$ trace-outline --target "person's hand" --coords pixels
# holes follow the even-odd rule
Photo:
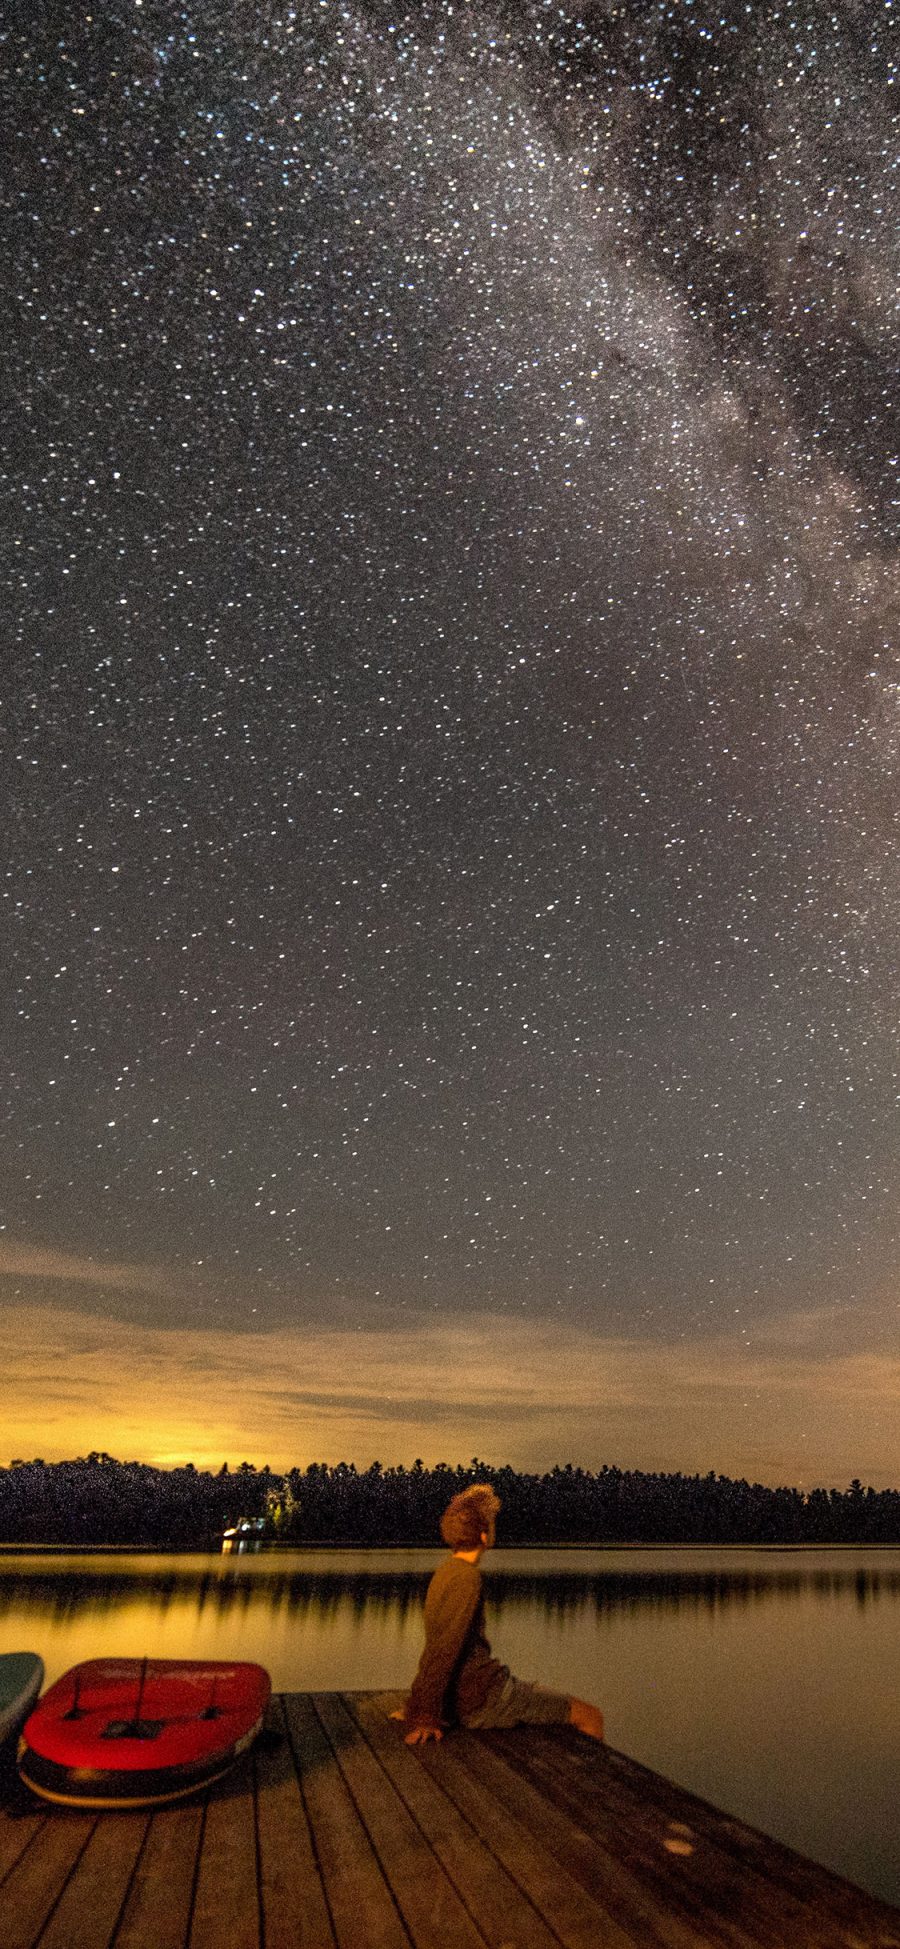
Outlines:
[[[420,1743],[424,1744],[432,1738],[439,1742],[443,1737],[443,1731],[440,1726],[433,1724],[423,1724],[411,1730],[404,1738],[404,1743],[410,1746]]]

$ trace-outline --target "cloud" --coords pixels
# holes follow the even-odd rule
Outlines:
[[[71,1309],[19,1308],[0,1377],[0,1418],[9,1455],[63,1457],[95,1449],[167,1465],[189,1458],[204,1468],[247,1458],[279,1468],[315,1460],[396,1463],[482,1460],[540,1470],[568,1460],[595,1469],[606,1463],[649,1470],[721,1473],[771,1482],[840,1484],[857,1475],[877,1486],[895,1485],[900,1360],[890,1352],[823,1348],[823,1316],[809,1314],[799,1344],[776,1322],[756,1351],[725,1337],[698,1345],[605,1337],[572,1325],[537,1323],[492,1313],[351,1333],[330,1328],[253,1333],[128,1325]]]
[[[165,1270],[157,1266],[100,1260],[92,1257],[55,1251],[0,1239],[0,1277],[91,1285],[98,1288],[158,1294],[170,1290],[171,1279]]]

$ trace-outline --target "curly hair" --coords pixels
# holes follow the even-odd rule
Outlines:
[[[452,1550],[469,1550],[478,1548],[483,1534],[489,1527],[491,1519],[503,1506],[489,1484],[479,1483],[472,1485],[454,1497],[445,1511],[440,1523],[441,1536]]]

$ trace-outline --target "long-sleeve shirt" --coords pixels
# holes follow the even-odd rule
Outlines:
[[[484,1605],[481,1574],[476,1564],[451,1555],[438,1567],[429,1584],[424,1609],[426,1641],[405,1710],[407,1728],[461,1720],[482,1708],[493,1693],[501,1689],[509,1670],[492,1657],[484,1629]]]

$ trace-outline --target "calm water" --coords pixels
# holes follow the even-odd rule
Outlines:
[[[900,1776],[900,1550],[636,1550],[511,1552],[497,1549],[484,1561],[492,1648],[517,1673],[601,1703],[611,1744],[888,1899],[900,1905],[897,1793]],[[0,1554],[0,1651],[29,1647],[42,1653],[50,1682],[77,1660],[107,1654],[247,1658],[267,1666],[276,1689],[386,1689],[406,1686],[419,1657],[423,1592],[441,1551],[282,1552],[247,1556]]]

